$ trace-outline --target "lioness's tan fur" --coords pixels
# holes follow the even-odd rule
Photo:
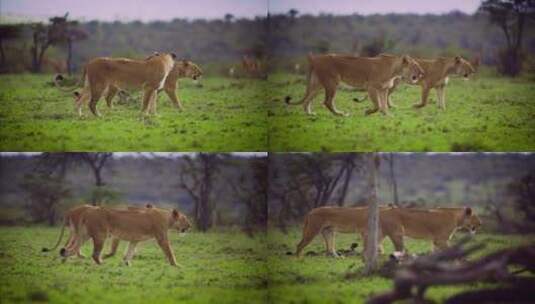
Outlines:
[[[83,76],[84,82],[84,87],[81,93],[76,100],[76,106],[79,116],[82,116],[81,106],[89,101],[89,108],[94,115],[100,116],[96,106],[104,91],[112,87],[125,88],[136,88],[144,90],[143,105],[142,112],[147,115],[149,111],[155,109],[157,91],[162,88],[168,75],[173,70],[175,54],[157,54],[145,60],[135,60],[123,58],[114,58],[102,57],[94,59],[85,65]]]
[[[394,81],[399,78],[405,78],[415,82],[423,76],[423,71],[419,65],[408,55],[403,56],[381,55],[377,57],[361,57],[346,55],[329,54],[325,55],[308,56],[309,66],[309,70],[307,76],[307,86],[305,95],[301,101],[296,103],[290,103],[290,97],[285,98],[288,104],[298,104],[303,103],[306,114],[315,115],[311,110],[311,104],[315,96],[319,93],[322,87],[325,91],[325,98],[324,103],[331,112],[336,115],[346,115],[345,113],[337,110],[334,104],[334,100],[337,88],[340,82],[352,86],[366,89],[374,105],[374,108],[367,110],[366,115],[380,111],[387,115],[387,107],[386,100],[388,92],[394,85]]]
[[[150,239],[156,239],[157,243],[161,247],[169,262],[173,266],[177,265],[175,257],[168,239],[168,229],[175,229],[182,232],[190,228],[191,224],[186,216],[176,210],[170,211],[154,208],[149,208],[145,211],[141,212],[137,210],[118,210],[103,207],[89,210],[83,213],[80,223],[76,228],[77,236],[74,246],[62,249],[61,255],[67,257],[75,253],[82,244],[91,237],[94,245],[92,257],[97,264],[101,264],[100,254],[102,250],[106,238],[110,236],[130,242],[127,253],[124,260],[128,265],[133,256],[137,243]]]
[[[178,85],[178,79],[183,78],[190,78],[196,80],[202,76],[202,71],[200,67],[194,63],[190,61],[186,60],[176,60],[173,68],[167,77],[164,84],[163,89],[167,95],[173,103],[179,110],[183,109],[180,99],[177,97],[176,92]],[[106,95],[106,100],[107,104],[111,109],[112,105],[112,101],[115,95],[122,89],[111,85]]]
[[[475,73],[475,70],[471,63],[459,56],[454,57],[442,57],[435,59],[423,59],[415,58],[416,62],[424,69],[424,77],[414,84],[422,86],[421,101],[413,106],[419,108],[424,107],[427,103],[430,90],[434,88],[437,93],[437,104],[441,109],[445,110],[446,106],[445,93],[445,88],[449,81],[449,76],[456,75],[463,77],[466,81],[471,74]],[[391,90],[390,88],[388,95],[392,93],[397,83]],[[392,105],[388,96],[389,106],[393,106]]]
[[[435,247],[441,249],[447,246],[448,240],[457,229],[464,228],[474,232],[481,224],[480,219],[474,214],[470,208],[443,208],[421,209],[389,207],[380,207],[379,228],[379,244],[381,244],[385,237],[389,237],[393,243],[396,251],[404,251],[403,237],[432,240]],[[303,250],[314,238],[317,234],[321,233],[324,239],[327,252],[332,255],[336,256],[335,243],[335,233],[359,233],[364,241],[364,248],[366,248],[367,233],[368,207],[322,207],[313,209],[305,216],[302,239],[297,246],[296,255],[300,256]]]

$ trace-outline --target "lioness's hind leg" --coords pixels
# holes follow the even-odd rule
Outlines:
[[[106,237],[105,235],[96,235],[92,237],[93,241],[93,245],[94,245],[92,257],[95,262],[100,265],[102,262],[100,255],[104,245]]]
[[[327,254],[332,256],[335,257],[339,257],[339,256],[336,251],[335,246],[335,233],[333,229],[331,228],[326,228],[322,230],[322,235],[325,241]]]
[[[95,84],[91,90],[91,98],[89,103],[89,107],[91,111],[95,116],[100,117],[101,115],[96,106],[102,95],[102,94],[106,87],[102,84],[98,83],[96,84]]]
[[[438,104],[441,109],[444,110],[446,109],[445,96],[445,88],[443,87],[438,87],[437,89],[436,87],[437,94]]]
[[[365,111],[365,115],[369,115],[375,113],[379,110],[379,106],[378,95],[376,89],[370,87],[369,89],[368,87],[368,94],[372,102],[374,107]]]
[[[117,238],[113,238],[112,241],[111,248],[109,253],[103,256],[104,260],[105,259],[112,257],[116,254],[120,240]]]
[[[326,106],[333,114],[341,116],[345,116],[349,115],[345,113],[336,109],[334,102],[334,101],[336,94],[336,88],[337,84],[336,83],[333,87],[327,88],[326,89],[325,95],[325,99],[324,103]]]
[[[310,115],[315,115],[315,113],[311,110],[311,106],[314,99],[320,91],[321,87],[321,85],[315,74],[311,74],[310,81],[308,85],[306,90],[305,95],[303,98],[303,104],[305,112]]]
[[[112,85],[110,85],[107,90],[107,93],[105,98],[106,100],[107,105],[109,108],[113,108],[113,99],[116,95],[117,94],[119,89],[116,87]]]
[[[298,244],[296,250],[296,256],[300,257],[302,253],[302,251],[315,237],[320,231],[320,227],[318,227],[312,224],[307,227],[303,230],[303,235],[301,240]]]

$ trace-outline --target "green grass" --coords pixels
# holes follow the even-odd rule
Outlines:
[[[535,151],[535,81],[527,78],[511,79],[480,75],[468,82],[452,77],[446,89],[446,111],[440,110],[436,104],[436,91],[431,91],[429,104],[421,109],[415,109],[411,106],[420,100],[421,88],[417,86],[401,85],[392,95],[392,100],[398,107],[391,110],[392,117],[386,117],[381,114],[364,115],[365,110],[372,106],[369,100],[359,103],[352,101],[354,97],[363,97],[365,92],[352,92],[348,90],[339,89],[336,96],[335,103],[338,109],[350,114],[350,117],[335,117],[323,105],[323,93],[318,95],[313,104],[314,117],[306,115],[302,106],[286,106],[283,98],[289,94],[296,102],[303,97],[305,89],[304,76],[293,76],[285,74],[277,74],[270,78],[276,92],[269,107],[269,143],[271,151],[470,151]]]
[[[97,266],[88,258],[84,259],[72,258],[63,264],[56,252],[40,253],[41,247],[53,245],[60,229],[39,227],[25,228],[4,228],[0,232],[0,298],[3,303],[20,303],[40,300],[55,303],[125,303],[349,303],[361,303],[371,294],[391,288],[391,281],[378,276],[366,277],[359,275],[349,279],[345,277],[348,272],[360,271],[362,264],[360,256],[337,259],[321,256],[300,259],[286,255],[286,251],[293,251],[301,233],[295,228],[285,235],[278,231],[270,231],[267,238],[260,236],[249,238],[238,232],[189,233],[182,238],[171,232],[172,245],[178,261],[183,267],[177,268],[168,265],[163,254],[153,241],[142,243],[130,267],[123,265],[120,255],[104,261],[103,265]],[[475,240],[486,243],[485,253],[527,241],[529,238],[481,234]],[[456,287],[432,288],[427,292],[435,299],[442,299],[469,286]],[[427,252],[430,247],[430,243],[419,241],[408,241],[408,249],[414,252]],[[337,239],[337,248],[346,248],[357,238],[350,234],[338,234]],[[323,250],[323,241],[318,238],[305,249],[319,252]],[[90,254],[92,246],[89,241],[82,249],[86,256]],[[392,245],[386,241],[386,251],[391,253]],[[124,241],[119,250],[121,254],[126,247]]]
[[[168,264],[164,255],[153,240],[142,243],[130,267],[123,265],[121,258],[127,243],[121,244],[117,256],[103,261],[103,265],[97,267],[90,258],[81,259],[71,258],[62,264],[57,252],[41,253],[41,247],[53,245],[60,229],[42,228],[0,228],[0,298],[3,303],[19,302],[25,303],[35,299],[43,299],[55,303],[264,303],[267,295],[266,284],[266,271],[262,238],[252,239],[240,233],[190,233],[181,238],[175,233],[170,233],[173,248],[178,262],[183,267],[173,267]],[[89,242],[81,249],[86,256],[90,255],[93,246]]]
[[[108,109],[103,98],[97,106],[104,117],[96,118],[84,107],[85,118],[79,119],[74,110],[74,100],[71,94],[59,91],[51,83],[53,75],[0,75],[0,150],[5,151],[215,151],[267,151],[267,121],[264,91],[265,82],[245,79],[233,80],[222,78],[204,78],[202,88],[194,86],[189,79],[180,80],[180,87],[176,93],[183,102],[184,112],[177,111],[165,94],[159,94],[158,103],[158,116],[153,116],[143,120],[141,114],[141,98],[136,94],[137,102],[124,105],[116,104],[113,109]]]

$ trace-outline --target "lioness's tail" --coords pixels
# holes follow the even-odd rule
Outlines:
[[[86,72],[85,66],[82,71],[82,75],[81,77],[74,86],[67,88],[61,86],[59,82],[65,79],[64,75],[58,74],[54,77],[54,83],[57,88],[61,91],[70,93],[71,92],[75,91],[77,88],[82,86],[85,80]]]
[[[309,65],[308,63],[307,80],[306,78],[307,86],[307,93],[309,90],[308,86],[310,86],[313,68],[312,67],[312,54],[310,53],[308,53],[307,57],[308,61]],[[291,102],[292,97],[288,95],[288,96],[285,97],[285,103],[289,105],[294,105],[301,104],[305,101],[305,97],[308,95],[306,93],[304,98],[299,101],[293,102]]]
[[[44,247],[42,248],[42,252],[48,252],[54,250],[58,247],[61,242],[62,238],[64,234],[65,227],[67,224],[68,223],[64,222],[58,239],[56,243],[53,248],[48,248]]]

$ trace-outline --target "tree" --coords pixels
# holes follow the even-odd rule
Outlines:
[[[6,64],[6,59],[4,43],[7,40],[11,40],[20,37],[22,31],[22,27],[19,25],[11,25],[8,24],[4,25],[0,25],[0,67],[4,67]]]
[[[102,201],[107,194],[102,189],[105,184],[103,177],[103,171],[107,162],[111,159],[113,153],[109,152],[97,152],[93,153],[87,152],[65,153],[50,153],[46,152],[41,155],[38,163],[38,167],[49,175],[56,173],[63,179],[64,178],[68,167],[81,163],[87,165],[91,170],[95,179],[95,183],[96,189],[92,192],[91,199],[92,205],[96,205],[103,202]]]
[[[298,10],[294,9],[290,9],[288,12],[288,14],[293,21],[299,13]]]
[[[44,56],[46,51],[50,46],[65,43],[67,44],[68,52],[67,64],[69,73],[72,73],[72,61],[73,43],[76,41],[87,39],[87,33],[78,27],[78,21],[68,21],[68,12],[62,17],[53,17],[49,19],[50,24],[44,25],[41,23],[36,23],[31,26],[33,31],[32,38],[33,44],[30,50],[32,58],[32,68],[33,72],[41,72]]]
[[[353,153],[345,153],[329,154],[318,153],[314,154],[301,154],[279,157],[277,161],[270,161],[270,179],[269,189],[270,197],[279,201],[280,205],[278,217],[279,225],[284,231],[284,222],[290,220],[301,217],[312,209],[330,204],[343,206],[355,170],[359,170],[361,166],[359,154]]]
[[[243,225],[243,230],[251,237],[256,231],[265,232],[267,228],[268,211],[267,204],[268,178],[268,168],[267,157],[249,159],[245,170],[242,170],[237,178],[226,178],[233,191],[234,196],[240,200],[246,207],[246,213]]]
[[[233,21],[234,17],[234,15],[229,13],[228,13],[224,15],[225,22],[227,23],[231,23]]]
[[[28,192],[29,203],[25,206],[32,218],[37,222],[42,222],[46,221],[51,226],[55,225],[57,217],[59,203],[64,199],[70,196],[70,190],[66,187],[62,176],[51,176],[41,172],[25,175],[23,182],[19,185]]]
[[[486,0],[480,6],[479,11],[488,13],[490,18],[490,22],[499,26],[504,34],[507,45],[505,49],[500,52],[499,57],[500,61],[499,71],[504,74],[510,76],[516,76],[520,73],[522,66],[522,57],[521,52],[522,48],[523,36],[527,19],[535,20],[535,0]]]
[[[367,165],[366,169],[368,174],[369,194],[368,199],[368,234],[365,241],[365,250],[364,255],[366,264],[365,265],[364,274],[370,274],[374,272],[378,269],[378,264],[377,260],[378,254],[378,237],[379,213],[377,199],[377,172],[379,169],[380,159],[377,153],[367,153]]]
[[[221,159],[222,155],[211,153],[198,153],[195,158],[188,156],[184,156],[182,165],[179,169],[179,187],[186,191],[190,196],[194,202],[194,218],[198,229],[203,232],[207,231],[212,225],[213,213],[215,206],[214,200],[212,200],[211,196],[213,188],[213,182],[221,164]]]

